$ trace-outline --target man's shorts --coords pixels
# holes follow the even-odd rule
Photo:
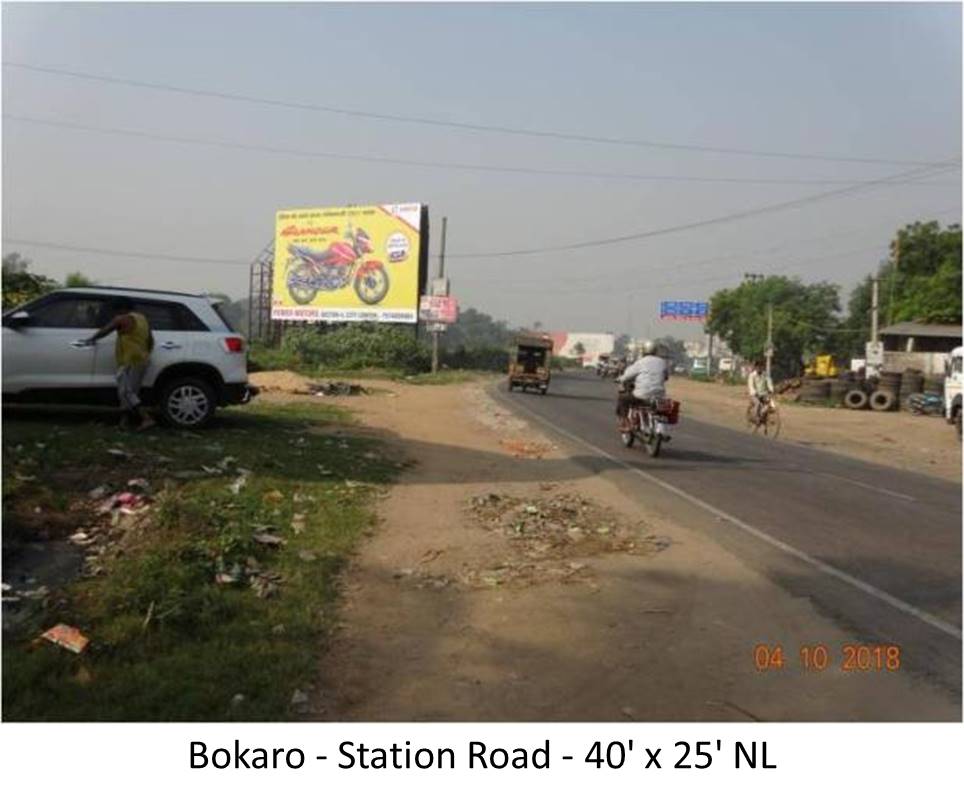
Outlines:
[[[117,373],[118,395],[122,409],[127,410],[133,410],[141,405],[139,393],[147,368],[147,363],[138,365],[118,367]]]

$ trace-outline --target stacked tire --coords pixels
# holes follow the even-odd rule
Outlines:
[[[891,411],[897,408],[902,382],[902,376],[900,372],[884,371],[880,373],[876,389],[870,395],[870,407],[876,411]]]
[[[852,384],[842,377],[831,378],[827,383],[829,400],[831,404],[836,407],[843,405],[847,392],[852,388]]]
[[[869,405],[869,394],[860,387],[855,386],[847,390],[844,399],[844,406],[849,409],[854,410],[861,410],[866,409]]]
[[[804,403],[819,404],[827,402],[830,396],[830,382],[819,378],[815,378],[805,377],[802,382],[797,400]]]
[[[919,370],[915,369],[906,369],[903,373],[900,384],[898,396],[899,408],[902,410],[909,410],[909,406],[908,399],[915,394],[919,394],[923,391],[924,381],[923,373]]]
[[[924,377],[923,386],[923,392],[925,393],[934,394],[938,396],[942,396],[944,391],[944,377],[940,375],[928,375]]]

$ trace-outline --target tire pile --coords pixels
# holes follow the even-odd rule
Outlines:
[[[908,398],[914,394],[919,394],[923,392],[924,378],[923,373],[918,370],[908,369],[902,373],[898,399],[899,408],[902,410],[909,410]]]
[[[943,396],[944,390],[944,377],[939,375],[927,375],[924,377],[923,388],[923,392],[937,395],[938,396]]]
[[[846,372],[834,378],[805,377],[783,382],[779,390],[782,394],[797,390],[796,401],[806,403],[840,406],[853,410],[869,409],[881,412],[901,410],[910,410],[909,399],[914,395],[927,392],[939,395],[943,393],[944,379],[940,376],[925,376],[920,370],[908,369],[903,372],[884,371],[876,381],[863,380],[853,372]]]
[[[804,376],[801,380],[801,383],[797,397],[797,401],[812,404],[826,403],[830,397],[830,381],[822,378]]]
[[[872,410],[883,412],[896,410],[901,386],[901,374],[897,372],[883,371],[880,375],[875,389],[869,394],[869,405]]]

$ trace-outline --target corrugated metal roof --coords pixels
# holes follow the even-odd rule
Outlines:
[[[962,338],[962,326],[958,324],[929,324],[914,322],[900,322],[880,329],[880,335],[927,336],[935,337]]]

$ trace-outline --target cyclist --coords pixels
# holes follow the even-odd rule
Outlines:
[[[632,392],[621,390],[618,397],[617,414],[620,418],[620,426],[622,430],[629,430],[630,426],[628,420],[629,408],[635,402],[657,399],[665,396],[665,384],[669,377],[668,363],[656,354],[656,346],[653,341],[647,340],[641,345],[640,358],[623,371],[617,382],[624,386],[634,380]]]
[[[762,421],[764,413],[768,408],[771,396],[774,392],[772,381],[766,372],[764,360],[759,359],[754,362],[753,369],[749,374],[747,383],[750,402],[754,412],[754,421],[758,422]]]

